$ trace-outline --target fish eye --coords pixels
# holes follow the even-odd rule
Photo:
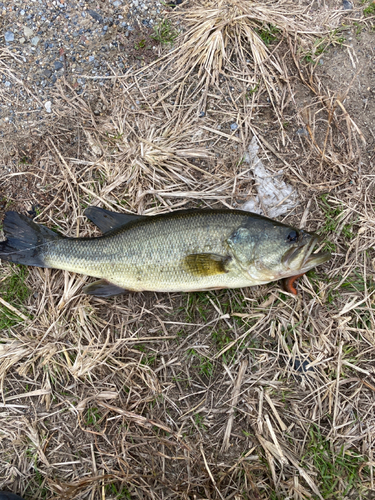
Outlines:
[[[297,242],[298,240],[298,235],[297,231],[294,230],[290,231],[290,232],[287,237],[287,241],[293,243]]]

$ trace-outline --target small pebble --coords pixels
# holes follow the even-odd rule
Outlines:
[[[303,136],[308,136],[308,133],[306,129],[305,128],[301,128],[297,130],[297,134]]]
[[[51,101],[47,101],[44,105],[47,112],[47,113],[51,113],[51,109],[52,103]]]
[[[236,123],[232,123],[230,126],[231,130],[233,131],[237,129],[238,128],[238,124]]]
[[[203,111],[202,110],[199,114],[200,119],[201,118],[205,116],[205,112]]]
[[[58,61],[55,61],[54,64],[54,68],[56,71],[60,70],[64,66],[62,62]]]
[[[36,36],[31,39],[31,43],[33,46],[37,46],[40,40],[41,39],[37,36]]]
[[[33,34],[33,30],[30,28],[26,26],[24,28],[24,33],[25,37],[30,38]]]
[[[100,23],[104,22],[102,17],[99,13],[94,10],[90,9],[88,9],[87,12],[94,20]]]
[[[6,31],[4,35],[5,40],[6,42],[10,42],[14,41],[14,36],[13,32],[9,31]]]

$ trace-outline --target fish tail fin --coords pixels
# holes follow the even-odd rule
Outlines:
[[[50,267],[43,261],[47,243],[64,237],[44,226],[36,224],[34,221],[26,216],[13,211],[10,211],[5,214],[3,229],[6,240],[0,243],[0,259],[26,265],[41,267]]]

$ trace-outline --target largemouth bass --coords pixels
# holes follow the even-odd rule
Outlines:
[[[85,212],[86,216],[99,227],[104,236],[93,238],[67,238],[37,223],[24,215],[7,211],[4,221],[4,233],[7,239],[0,243],[0,259],[38,267],[61,269],[96,277],[101,279],[83,288],[86,293],[99,296],[108,296],[122,293],[126,290],[137,291],[184,292],[215,289],[247,287],[303,274],[312,268],[329,260],[331,254],[324,252],[312,253],[320,238],[315,235],[283,224],[259,215],[237,210],[188,210],[153,216],[141,216],[121,214],[90,206]]]

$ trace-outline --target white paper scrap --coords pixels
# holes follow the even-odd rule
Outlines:
[[[241,208],[244,210],[249,211],[274,218],[286,213],[297,205],[298,201],[298,196],[296,190],[291,186],[286,184],[282,179],[283,171],[279,171],[275,174],[266,169],[258,156],[259,145],[255,136],[253,136],[248,149],[248,153],[245,154],[244,161],[250,165],[252,170],[258,194],[254,197],[245,202]]]

